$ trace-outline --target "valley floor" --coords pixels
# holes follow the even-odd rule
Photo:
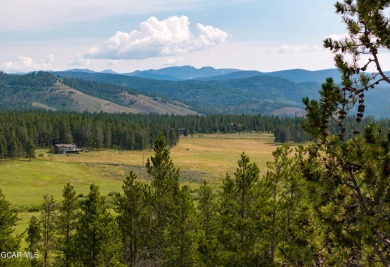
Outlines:
[[[38,209],[44,194],[53,195],[56,200],[60,202],[63,186],[68,182],[75,186],[76,192],[81,195],[86,195],[92,182],[98,185],[102,194],[107,195],[109,201],[114,192],[120,192],[123,180],[130,170],[135,171],[141,180],[149,181],[145,166],[147,159],[154,154],[153,150],[135,151],[124,151],[108,150],[84,152],[77,154],[59,155],[50,153],[45,149],[37,149],[36,154],[36,159],[6,160],[0,162],[0,187],[5,195],[7,200],[11,202],[19,213],[21,220],[17,228],[17,232],[22,232],[26,229],[29,219]],[[207,180],[211,185],[218,186],[227,173],[234,175],[241,153],[245,152],[252,162],[256,162],[262,174],[266,172],[266,162],[272,160],[272,153],[276,147],[273,141],[273,134],[226,134],[200,135],[181,137],[179,143],[171,149],[171,157],[176,167],[180,169],[182,184],[187,184],[193,189],[198,188],[202,180]]]

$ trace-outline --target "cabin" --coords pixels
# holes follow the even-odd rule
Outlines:
[[[55,144],[54,147],[54,153],[57,154],[63,154],[74,153],[78,153],[79,151],[79,150],[75,144]]]
[[[181,135],[187,136],[187,132],[186,128],[178,128],[178,132],[180,136]]]

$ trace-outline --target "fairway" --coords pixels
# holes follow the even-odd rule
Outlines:
[[[84,195],[88,193],[90,184],[94,183],[99,186],[102,194],[107,195],[111,192],[117,192],[121,191],[122,182],[126,175],[131,170],[135,171],[141,179],[146,181],[150,180],[146,172],[145,164],[148,158],[154,154],[153,150],[137,151],[121,151],[111,150],[84,152],[79,154],[63,155],[50,154],[47,150],[41,149],[36,151],[37,158],[30,161],[25,159],[12,161],[8,160],[0,161],[0,187],[5,195],[7,200],[11,202],[17,210],[24,211],[38,207],[42,201],[42,195],[47,194],[52,195],[60,202],[63,186],[68,182],[75,186],[76,192]],[[171,148],[171,157],[176,167],[181,169],[181,184],[187,184],[193,189],[197,188],[202,180],[207,180],[210,184],[219,185],[227,173],[233,176],[240,156],[243,151],[259,166],[261,173],[266,173],[266,162],[272,160],[272,153],[276,147],[273,141],[273,136],[266,134],[241,134],[219,135],[215,134],[180,138],[179,144]]]

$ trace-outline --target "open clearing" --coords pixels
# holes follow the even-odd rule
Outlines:
[[[120,192],[123,180],[130,170],[135,171],[141,179],[148,181],[145,165],[148,158],[154,154],[153,150],[137,151],[121,151],[111,150],[84,152],[79,154],[59,155],[47,153],[43,148],[36,151],[37,159],[30,160],[0,161],[0,187],[8,200],[15,206],[26,207],[40,205],[43,194],[51,194],[59,201],[63,187],[68,182],[74,185],[77,193],[88,194],[89,186],[92,182],[99,186],[102,194],[106,195],[111,192]],[[181,137],[178,145],[171,149],[171,156],[174,163],[181,171],[181,183],[189,185],[193,188],[197,188],[200,182],[205,179],[212,184],[219,184],[227,172],[233,175],[237,167],[237,163],[243,150],[250,157],[251,161],[257,163],[262,173],[266,172],[266,162],[272,160],[272,152],[276,148],[272,135],[262,134],[239,134],[221,135],[205,135],[193,137]]]
[[[69,182],[74,186],[78,194],[87,194],[91,183],[98,185],[102,194],[107,195],[111,192],[120,192],[123,180],[130,170],[135,171],[141,179],[146,181],[150,179],[146,172],[145,164],[147,159],[154,154],[153,150],[137,151],[121,151],[111,150],[84,152],[79,154],[61,155],[51,154],[42,148],[36,151],[37,158],[30,161],[26,159],[10,161],[0,161],[0,188],[5,195],[7,200],[11,202],[17,210],[21,211],[22,225],[18,225],[17,232],[23,232],[31,214],[28,210],[37,211],[38,206],[42,203],[43,194],[53,195],[56,200],[60,201],[64,185]],[[182,184],[186,184],[194,189],[198,188],[201,181],[206,180],[213,185],[218,186],[227,173],[233,176],[240,156],[243,151],[250,157],[251,162],[257,163],[263,175],[266,171],[266,162],[272,160],[272,153],[276,147],[273,141],[273,136],[268,134],[240,134],[220,135],[214,134],[180,138],[180,143],[171,149],[171,157],[176,167],[180,168]]]

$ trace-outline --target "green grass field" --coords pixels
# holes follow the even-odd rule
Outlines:
[[[79,154],[65,155],[50,154],[44,148],[36,151],[37,158],[30,161],[26,159],[10,161],[0,161],[0,188],[7,198],[19,212],[21,219],[16,232],[21,233],[26,229],[29,218],[35,213],[27,212],[29,210],[36,210],[41,203],[44,194],[53,195],[56,200],[60,202],[63,187],[68,181],[74,186],[78,194],[87,194],[91,183],[98,185],[102,194],[107,195],[111,192],[120,192],[123,180],[130,170],[135,171],[141,179],[148,181],[145,165],[147,158],[153,155],[153,150],[137,151],[121,151],[111,150],[84,152]],[[171,149],[171,156],[174,163],[181,171],[181,182],[188,185],[193,189],[197,188],[202,180],[207,180],[210,184],[219,185],[227,172],[233,176],[240,156],[243,151],[250,157],[251,161],[257,163],[262,173],[266,172],[266,162],[272,160],[272,153],[276,147],[273,141],[273,136],[266,134],[237,134],[221,135],[206,135],[181,138],[179,144]]]

